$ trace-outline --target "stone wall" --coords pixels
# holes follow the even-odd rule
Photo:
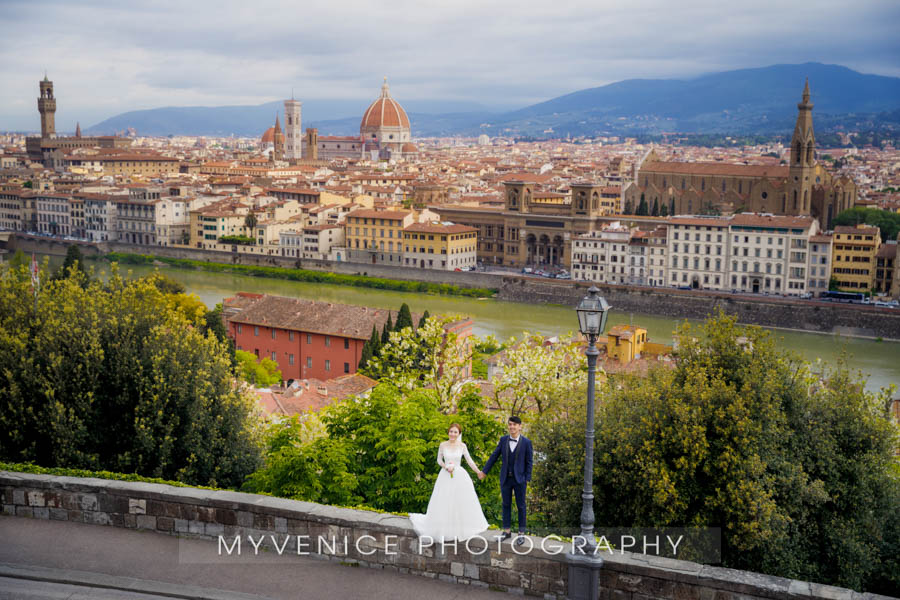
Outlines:
[[[721,308],[726,313],[736,315],[741,323],[853,336],[900,340],[900,310],[880,307],[759,296],[751,297],[728,294],[674,289],[599,285],[602,294],[616,311],[641,313],[677,318],[703,319]],[[453,284],[461,287],[498,289],[501,300],[528,303],[551,303],[574,307],[586,293],[589,283],[475,272],[451,272],[409,268],[379,264],[375,265],[219,252],[181,247],[143,246],[113,242],[96,244],[77,242],[86,256],[103,254],[111,251],[234,264],[295,268],[414,281]],[[64,255],[70,242],[47,237],[16,234],[8,244],[8,248],[45,254]]]
[[[518,555],[510,544],[475,539],[456,548],[421,545],[406,517],[227,491],[213,491],[156,484],[17,473],[0,471],[0,501],[4,518],[19,517],[78,522],[102,526],[154,531],[165,534],[211,540],[210,548],[221,548],[220,536],[233,547],[235,536],[267,536],[263,545],[271,550],[288,539],[287,553],[296,554],[298,544],[312,555],[346,564],[412,574],[462,584],[550,599],[563,599],[568,593],[568,570],[565,553],[554,554],[559,543],[531,537]],[[650,556],[619,552],[605,555],[600,577],[600,597],[609,600],[749,600],[755,598],[780,599],[875,600],[880,597],[828,586]],[[339,543],[321,546],[316,543],[319,536]],[[221,561],[233,560],[233,556],[220,556],[211,551]],[[340,541],[345,535],[351,541],[344,547]]]
[[[502,278],[495,274],[472,272],[441,271],[430,269],[418,269],[380,264],[365,264],[238,253],[232,253],[183,247],[147,246],[114,242],[98,243],[64,241],[47,237],[16,234],[7,245],[13,251],[20,249],[27,254],[32,252],[55,255],[65,255],[69,244],[78,243],[84,255],[91,256],[114,252],[151,255],[220,263],[304,269],[354,275],[364,275],[389,279],[450,284],[465,288],[497,288]]]
[[[839,333],[845,335],[900,340],[900,310],[873,306],[759,296],[752,298],[724,293],[698,292],[668,288],[631,288],[624,286],[602,284],[597,286],[614,311],[642,313],[678,318],[703,319],[720,309],[729,314],[736,315],[740,323],[826,333]],[[503,277],[499,290],[499,298],[516,302],[554,303],[574,307],[586,294],[590,284],[586,282],[560,281],[513,276]]]

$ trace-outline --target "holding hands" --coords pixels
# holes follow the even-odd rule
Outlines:
[[[486,476],[484,472],[482,471],[478,471],[477,475],[479,480],[483,480]]]

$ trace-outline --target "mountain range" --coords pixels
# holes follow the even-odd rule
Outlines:
[[[495,112],[475,102],[430,101],[400,101],[409,114],[413,137],[468,135],[551,137],[670,133],[790,133],[805,80],[809,79],[817,127],[848,127],[863,118],[900,109],[900,78],[863,74],[839,65],[808,63],[726,71],[688,79],[632,79],[570,93],[513,111]],[[275,114],[284,108],[280,101],[253,106],[195,107],[169,107],[123,113],[86,129],[87,134],[106,134],[133,128],[141,135],[216,135],[259,136],[274,123]],[[303,127],[318,127],[320,135],[356,135],[368,101],[311,100],[303,102]]]

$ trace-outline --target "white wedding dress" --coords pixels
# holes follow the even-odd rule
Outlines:
[[[462,458],[465,458],[472,470],[478,473],[479,469],[469,454],[465,444],[450,445],[443,442],[439,448],[437,462],[442,467],[434,486],[426,514],[412,513],[409,517],[416,532],[420,537],[427,536],[439,544],[441,540],[465,540],[487,530],[488,524],[484,515],[471,477],[461,465]],[[444,467],[450,463],[454,465],[452,476]]]

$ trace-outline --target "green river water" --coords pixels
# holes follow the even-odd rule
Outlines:
[[[562,335],[577,329],[577,318],[573,308],[554,305],[513,303],[489,299],[482,300],[310,283],[163,267],[158,268],[185,286],[188,292],[196,294],[207,306],[211,307],[239,291],[270,294],[341,303],[396,309],[405,301],[413,313],[427,310],[432,314],[458,314],[470,316],[474,321],[475,335],[492,334],[502,340],[526,331],[550,335]],[[900,388],[900,343],[776,329],[775,333],[782,347],[796,352],[807,360],[833,362],[844,352],[852,368],[862,371],[868,378],[867,388],[874,390],[892,384]],[[671,344],[673,331],[679,320],[647,314],[618,312],[612,307],[608,327],[618,324],[632,323],[646,328],[651,341]],[[156,267],[127,265],[126,269],[138,277],[152,272]],[[99,261],[94,268],[108,271],[109,264]],[[61,257],[54,257],[53,262],[61,261]]]

